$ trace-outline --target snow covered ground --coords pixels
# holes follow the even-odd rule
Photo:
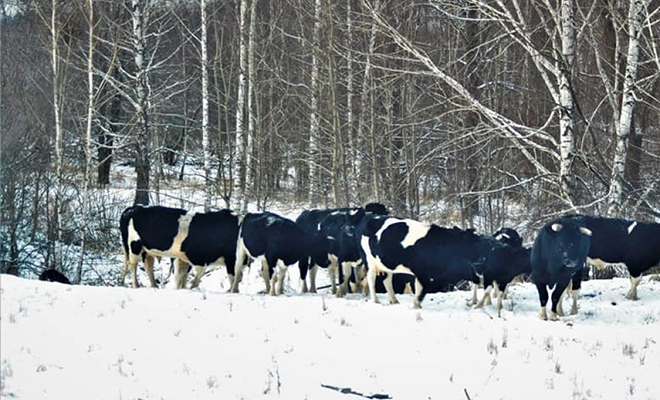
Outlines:
[[[513,286],[500,320],[493,309],[473,310],[467,305],[469,292],[428,295],[421,311],[412,309],[412,296],[399,295],[400,305],[373,305],[357,294],[340,300],[327,293],[298,295],[294,271],[290,270],[292,283],[283,297],[271,297],[256,293],[264,287],[252,267],[242,294],[229,294],[222,270],[205,277],[200,290],[72,286],[21,279],[5,275],[0,276],[0,338],[2,399],[56,399],[79,400],[126,399],[358,399],[362,397],[329,389],[321,385],[349,388],[365,395],[386,394],[396,399],[595,399],[660,399],[660,283],[645,277],[639,289],[640,301],[633,302],[623,299],[630,283],[624,279],[584,282],[579,314],[556,322],[540,321],[536,290],[530,283]]]

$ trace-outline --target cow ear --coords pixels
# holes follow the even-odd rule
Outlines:
[[[563,228],[563,225],[559,223],[553,223],[551,227],[553,231],[558,232]]]
[[[587,228],[583,227],[581,227],[579,228],[582,233],[588,236],[592,236],[592,231]]]

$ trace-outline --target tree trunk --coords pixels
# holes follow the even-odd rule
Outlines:
[[[245,186],[245,193],[242,200],[242,210],[245,214],[248,208],[249,192],[249,187],[255,187],[256,183],[257,169],[253,164],[252,155],[251,151],[255,148],[254,144],[258,142],[257,138],[258,136],[255,130],[257,117],[256,114],[256,65],[255,54],[257,37],[256,30],[256,8],[258,0],[252,0],[250,7],[249,38],[248,47],[248,71],[247,94],[247,107],[248,129],[246,138],[245,164],[246,168],[245,177],[246,181]]]
[[[94,65],[93,61],[94,47],[94,15],[93,11],[94,5],[94,0],[88,0],[88,40],[87,69],[88,91],[87,120],[85,140],[85,167],[83,187],[82,212],[80,223],[81,233],[81,241],[79,257],[75,274],[74,283],[79,284],[81,280],[83,263],[86,245],[86,234],[90,193],[89,187],[92,165],[92,128],[94,113]]]
[[[209,123],[209,110],[208,87],[208,71],[207,67],[208,63],[207,46],[207,21],[206,0],[200,0],[201,16],[201,53],[202,97],[202,131],[203,163],[205,183],[205,190],[204,209],[208,212],[211,206],[213,187],[211,177],[210,160],[211,156],[208,127]]]
[[[136,185],[136,193],[134,203],[138,204],[149,205],[150,180],[150,148],[151,136],[148,104],[150,93],[149,94],[148,76],[146,67],[145,52],[145,46],[146,46],[144,26],[145,9],[148,5],[149,1],[145,1],[139,0],[132,0],[133,47],[137,78],[136,86],[137,100],[137,104],[136,113],[138,117],[139,124],[137,137],[136,158],[136,170],[137,174]]]
[[[635,90],[639,53],[639,37],[641,32],[642,18],[647,2],[643,0],[632,0],[629,5],[628,22],[628,31],[629,36],[627,56],[620,113],[620,118],[616,126],[616,144],[612,168],[612,172],[610,184],[610,193],[608,215],[612,217],[618,216],[621,212],[623,196],[624,177],[627,153],[628,137],[631,130],[635,100]]]
[[[235,152],[234,185],[233,193],[239,198],[238,207],[246,194],[246,159],[247,149],[246,136],[244,124],[244,119],[246,91],[247,49],[246,36],[247,0],[240,0],[239,29],[239,69],[237,95],[236,110],[236,123]]]
[[[314,0],[314,16],[313,29],[311,74],[310,93],[311,101],[309,133],[309,150],[307,155],[309,175],[309,203],[312,208],[316,207],[319,201],[321,184],[320,180],[319,157],[320,135],[318,98],[319,65],[318,56],[320,41],[320,37],[321,0]]]
[[[51,7],[51,62],[53,77],[53,101],[56,137],[55,140],[55,186],[54,203],[55,239],[54,264],[55,268],[62,269],[62,215],[63,211],[61,206],[63,185],[62,180],[63,152],[63,133],[61,111],[61,97],[62,99],[59,65],[59,54],[58,50],[59,32],[59,28],[57,25],[57,0],[52,0]]]
[[[560,185],[564,199],[570,204],[572,204],[574,193],[574,182],[573,161],[575,157],[574,146],[574,103],[572,94],[571,79],[571,74],[574,56],[575,35],[574,12],[574,7],[573,0],[562,0],[560,13],[561,25],[562,57],[559,76],[560,120]]]

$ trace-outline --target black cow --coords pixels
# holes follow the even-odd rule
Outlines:
[[[326,269],[329,264],[328,255],[332,240],[317,233],[310,233],[304,230],[295,222],[270,212],[252,213],[246,215],[241,225],[236,253],[237,264],[236,271],[236,278],[232,287],[232,292],[238,292],[244,264],[243,260],[247,257],[249,262],[253,259],[262,258],[262,272],[266,285],[266,291],[273,295],[283,293],[283,283],[287,267],[306,259],[311,259],[313,263]],[[276,265],[278,267],[279,287],[275,287],[276,277],[273,273]]]
[[[119,283],[123,285],[127,271],[131,270],[133,287],[137,287],[136,268],[141,257],[144,261],[145,268],[152,287],[157,287],[153,272],[154,257],[175,257],[175,279],[177,288],[184,288],[189,264],[195,268],[195,276],[191,285],[193,288],[197,286],[207,266],[222,264],[226,265],[229,277],[233,282],[237,241],[240,219],[237,214],[229,210],[201,213],[175,208],[136,205],[126,209],[119,220],[124,254],[124,266]]]
[[[486,266],[483,270],[483,283],[485,290],[484,296],[476,306],[478,308],[482,307],[484,303],[489,304],[491,288],[494,288],[498,299],[497,308],[499,317],[501,314],[502,302],[508,286],[515,277],[521,274],[527,274],[531,273],[531,266],[530,261],[531,249],[520,246],[512,246],[493,239],[486,238],[483,240],[489,240],[491,245],[488,251]]]
[[[369,216],[364,218],[356,230],[360,241],[360,253],[368,270],[367,279],[372,301],[378,303],[375,287],[376,277],[379,273],[386,273],[384,284],[392,304],[398,303],[392,286],[392,276],[394,272],[406,272],[416,275],[414,307],[420,309],[424,296],[428,293],[447,290],[448,286],[454,285],[461,280],[479,282],[479,274],[483,274],[490,244],[472,230],[463,230],[456,228],[442,228],[436,225],[391,217]]]
[[[63,274],[56,270],[51,268],[43,271],[40,275],[38,279],[42,281],[55,282],[65,284],[71,284],[70,280]]]
[[[572,215],[568,218],[576,219],[583,222],[592,233],[588,255],[591,262],[601,266],[605,263],[621,263],[625,264],[631,276],[631,286],[626,296],[630,300],[638,300],[637,287],[641,280],[641,274],[645,271],[660,264],[660,224],[634,221],[630,220],[580,215]]]
[[[472,304],[478,308],[491,303],[490,292],[494,288],[494,293],[498,299],[498,315],[501,315],[502,301],[506,294],[506,290],[511,281],[518,275],[531,273],[530,256],[531,252],[531,248],[526,248],[522,246],[522,239],[516,230],[509,228],[502,228],[493,235],[493,239],[489,253],[488,260],[483,276],[483,284],[485,291],[484,295],[481,300],[477,302],[477,285],[473,285],[473,291]]]
[[[530,259],[532,270],[532,279],[536,286],[539,294],[541,309],[540,317],[547,320],[546,307],[548,299],[547,287],[554,288],[552,295],[552,303],[550,315],[550,320],[556,320],[558,315],[563,315],[561,301],[564,293],[576,272],[581,271],[586,260],[590,244],[591,231],[585,227],[585,223],[577,219],[561,218],[549,222],[541,228],[533,246]],[[573,306],[570,314],[577,314],[577,298],[578,286],[573,293]]]
[[[336,239],[335,245],[330,249],[330,263],[329,270],[332,292],[340,296],[347,292],[348,278],[347,272],[361,260],[357,248],[357,243],[354,239],[354,232],[357,225],[365,215],[387,215],[388,211],[384,205],[379,203],[369,203],[363,208],[359,207],[305,210],[296,218],[296,223],[306,231],[313,234],[320,233],[326,236]],[[307,285],[306,278],[308,269],[310,274],[310,292],[316,293],[316,275],[319,267],[308,260],[302,260],[299,266],[303,283],[303,292],[307,292]],[[340,291],[336,290],[336,276],[339,270],[340,283],[342,284]]]

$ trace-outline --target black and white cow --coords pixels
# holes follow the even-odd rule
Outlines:
[[[331,282],[332,292],[340,296],[347,292],[349,271],[353,267],[357,267],[360,259],[354,234],[356,227],[365,215],[388,215],[387,208],[381,203],[369,203],[363,208],[357,207],[345,208],[304,210],[296,219],[296,223],[308,232],[313,233],[320,233],[325,236],[336,239],[330,251],[330,264],[328,268]],[[303,260],[300,265],[301,273],[301,278],[303,282],[303,292],[307,291],[306,275],[309,269],[310,281],[309,289],[312,293],[316,292],[316,275],[319,267],[309,260]],[[339,292],[336,288],[336,275],[339,275],[341,286]]]
[[[483,274],[484,295],[480,301],[477,301],[477,295],[476,291],[477,285],[473,285],[473,291],[472,304],[479,308],[484,305],[489,305],[491,301],[490,292],[494,289],[494,293],[498,300],[497,306],[498,310],[498,316],[501,315],[502,303],[508,286],[515,277],[522,274],[527,274],[531,273],[530,257],[531,252],[531,248],[526,248],[522,246],[522,239],[516,230],[510,228],[502,228],[493,235],[486,265]]]
[[[306,231],[293,221],[273,213],[248,213],[243,220],[240,230],[236,252],[237,265],[236,270],[236,277],[232,286],[232,292],[238,292],[244,264],[243,260],[247,257],[249,261],[260,258],[262,263],[262,272],[266,285],[266,291],[273,295],[283,293],[283,283],[287,267],[307,259],[326,269],[329,263],[328,255],[332,240],[317,233],[311,233]],[[274,276],[274,270],[277,265],[278,275]],[[279,280],[279,287],[275,286],[277,277]]]
[[[392,284],[392,277],[394,272],[407,272],[416,276],[414,307],[419,309],[426,293],[446,291],[448,286],[454,285],[461,280],[478,282],[485,266],[489,243],[471,230],[466,231],[456,228],[442,228],[436,225],[391,217],[369,216],[364,218],[356,230],[360,241],[360,251],[368,270],[367,277],[372,302],[379,303],[375,288],[376,276],[381,273],[387,274],[384,283],[391,304],[398,303]]]
[[[625,264],[631,276],[631,286],[626,296],[630,300],[638,300],[637,287],[641,280],[641,274],[645,271],[660,264],[660,224],[634,221],[630,220],[580,215],[571,215],[570,218],[581,220],[592,233],[588,256],[592,263],[601,266],[605,263],[621,263]]]
[[[175,279],[177,288],[184,288],[190,264],[195,270],[195,276],[191,285],[193,288],[197,286],[207,266],[222,264],[226,265],[229,277],[233,281],[240,216],[229,210],[201,213],[175,208],[136,205],[126,209],[120,219],[120,227],[124,256],[124,266],[119,283],[123,285],[128,269],[132,272],[132,286],[138,287],[136,272],[138,262],[142,259],[152,287],[157,287],[153,271],[154,257],[175,257]]]
[[[565,218],[560,218],[549,222],[541,228],[533,245],[530,259],[532,270],[532,279],[538,290],[541,307],[540,317],[547,320],[546,307],[548,299],[548,293],[547,288],[554,288],[552,292],[552,303],[550,315],[550,320],[556,320],[558,315],[563,315],[561,303],[564,292],[575,274],[581,270],[586,260],[589,249],[591,232],[586,226],[584,222],[577,219]],[[577,314],[577,295],[579,290],[575,289],[573,293],[573,306],[570,314]]]
[[[42,281],[62,283],[63,284],[71,284],[70,280],[66,276],[60,272],[56,270],[51,268],[45,270],[40,274],[38,279]]]

